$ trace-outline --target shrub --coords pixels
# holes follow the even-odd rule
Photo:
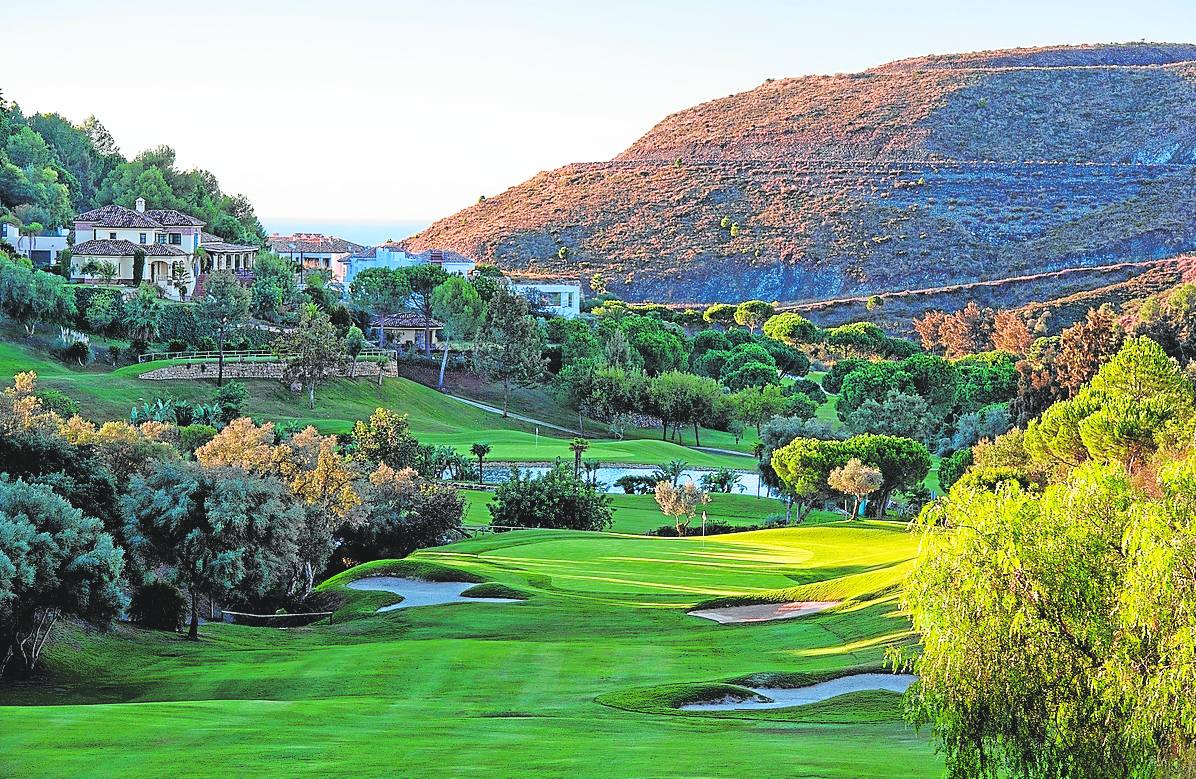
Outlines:
[[[193,424],[178,428],[180,449],[193,454],[195,450],[209,442],[218,432],[213,426],[198,424]]]
[[[42,406],[45,410],[54,412],[65,418],[73,417],[79,413],[79,407],[76,401],[60,391],[52,389],[47,389],[37,393]]]
[[[87,342],[81,341],[75,341],[65,346],[60,350],[59,355],[64,362],[75,362],[82,366],[87,364],[90,360],[91,355],[91,351]]]
[[[227,423],[243,415],[242,410],[249,397],[249,391],[241,381],[231,381],[216,390],[213,400],[214,405],[219,406],[222,422]]]
[[[163,582],[155,582],[139,587],[134,591],[129,611],[130,616],[135,623],[146,628],[165,631],[179,631],[184,623],[187,610],[186,601],[181,593],[173,585]]]
[[[621,477],[615,480],[614,485],[622,489],[625,494],[651,494],[654,490],[656,482],[652,477],[638,476],[629,474]]]
[[[159,318],[158,326],[160,337],[170,345],[170,351],[184,351],[187,345],[193,343],[198,331],[194,317],[192,306],[163,306]]]
[[[569,468],[559,464],[541,476],[526,476],[517,469],[513,470],[510,480],[499,486],[489,507],[494,525],[520,527],[561,528],[580,530],[604,530],[613,523],[610,506],[611,498],[597,492],[594,486],[577,479]]]
[[[692,537],[706,535],[714,535],[756,531],[766,529],[764,525],[733,526],[723,522],[715,521],[707,521],[704,530],[701,525],[684,527],[683,532],[679,534],[676,526],[670,524],[661,526],[654,530],[648,532],[647,535],[663,537]]]

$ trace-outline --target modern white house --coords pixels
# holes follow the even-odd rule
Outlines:
[[[534,283],[512,283],[512,289],[528,298],[533,306],[544,313],[571,319],[580,316],[581,286],[572,284]]]
[[[341,273],[334,273],[334,277],[347,288],[357,274],[369,268],[381,267],[395,269],[426,264],[438,264],[449,274],[468,276],[475,270],[476,264],[473,260],[451,251],[430,250],[417,254],[411,254],[406,251],[397,242],[387,242],[377,246],[365,248],[340,260]]]
[[[334,236],[327,236],[317,233],[298,233],[290,235],[272,234],[268,240],[267,245],[270,251],[282,257],[289,259],[293,264],[306,270],[326,270],[331,272],[334,281],[345,283],[343,276],[344,266],[341,261],[345,258],[366,248],[362,245]]]
[[[105,281],[103,274],[97,273],[96,266],[106,262],[116,269],[111,281],[118,284],[131,285],[135,279],[134,259],[139,250],[145,254],[145,263],[142,279],[160,287],[168,298],[177,299],[191,298],[201,271],[196,255],[204,222],[172,209],[146,209],[145,199],[137,198],[135,210],[114,204],[79,214],[75,219],[71,266],[71,276],[74,281],[96,283]]]
[[[67,248],[70,231],[66,228],[49,229],[40,231],[35,235],[24,234],[16,226],[8,223],[0,223],[0,239],[10,244],[20,256],[30,259],[35,266],[42,267],[49,266],[55,262],[60,251]]]

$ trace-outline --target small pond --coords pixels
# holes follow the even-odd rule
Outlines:
[[[624,476],[648,477],[656,471],[655,467],[639,466],[620,467],[616,466],[600,466],[592,476],[606,493],[622,494],[624,490],[614,483]],[[730,491],[735,494],[757,495],[757,490],[763,495],[769,495],[769,488],[763,484],[758,472],[738,469],[739,481]],[[489,484],[497,484],[509,480],[512,468],[510,464],[488,464],[485,468],[485,481]],[[692,481],[700,486],[702,476],[713,471],[706,469],[687,469],[682,473],[681,482]],[[551,469],[543,465],[518,465],[520,473],[540,475]],[[583,472],[583,477],[592,478],[589,474]]]

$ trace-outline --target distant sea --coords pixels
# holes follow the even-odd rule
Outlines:
[[[279,219],[262,219],[267,233],[292,234],[297,232],[310,233],[318,233],[335,236],[368,246],[377,245],[392,239],[398,241],[410,236],[424,229],[435,221],[430,219],[420,220],[401,219],[391,220],[322,221],[317,219]]]

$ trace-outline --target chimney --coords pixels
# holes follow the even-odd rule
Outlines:
[[[138,212],[144,213],[145,209],[146,203],[144,198],[139,197],[136,201],[135,205]]]

